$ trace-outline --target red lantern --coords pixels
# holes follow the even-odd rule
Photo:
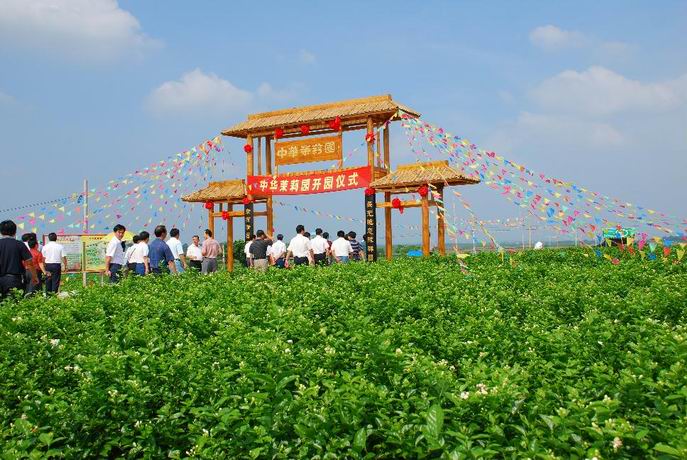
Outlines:
[[[364,193],[365,193],[366,196],[370,196],[375,194],[376,192],[376,191],[374,188],[370,187],[367,188],[366,188]]]
[[[404,209],[402,205],[401,200],[398,198],[394,198],[391,203],[392,203],[392,207],[399,210],[402,215],[404,210]]]
[[[427,197],[429,190],[427,186],[428,185],[423,185],[419,187],[417,191],[420,196],[424,198]]]
[[[209,201],[207,201],[206,203],[205,201],[204,207],[209,210],[213,209],[213,202]]]
[[[300,130],[303,135],[307,135],[310,133],[310,129],[309,125],[305,124],[304,124],[300,126]]]
[[[279,139],[282,138],[284,134],[284,130],[281,128],[276,128],[274,134],[275,139]]]
[[[244,205],[248,205],[250,204],[252,200],[248,197],[244,197],[242,201]]]
[[[253,150],[253,149],[252,145],[248,144],[245,144],[244,147],[244,152],[247,153],[247,154],[252,152]]]
[[[375,136],[374,132],[370,132],[368,133],[367,133],[365,138],[368,144],[369,143],[373,143],[375,140]]]
[[[330,129],[337,131],[341,129],[341,119],[338,115],[335,119],[328,122],[328,127],[329,125]]]
[[[228,220],[229,216],[229,215],[228,211],[223,211],[221,216],[224,221]]]

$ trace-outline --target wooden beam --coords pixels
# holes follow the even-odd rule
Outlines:
[[[368,165],[370,168],[374,167],[374,142],[367,142],[367,136],[366,139],[368,159]],[[367,135],[374,134],[374,127],[373,120],[371,116],[367,117]]]
[[[228,211],[228,216],[229,218],[236,217],[244,217],[244,211],[242,210],[239,210],[235,211]],[[267,216],[267,212],[265,211],[260,211],[258,212],[254,212],[253,215],[256,216]],[[214,212],[216,213],[212,213],[212,216],[217,218],[221,218],[222,217],[222,213]]]
[[[251,176],[254,175],[254,169],[253,152],[251,151],[252,152],[246,154],[247,170],[246,168],[247,174],[247,176]],[[248,135],[246,139],[246,144],[249,145],[253,146],[253,139],[251,135]]]
[[[385,255],[387,260],[391,260],[393,254],[392,231],[392,208],[384,208],[385,222]],[[384,198],[385,202],[391,202],[391,197],[390,193],[385,193]]]
[[[443,256],[446,255],[445,227],[445,220],[444,211],[437,205],[437,229],[438,245],[437,243],[439,253]],[[444,196],[443,191],[443,187],[438,187],[439,197],[443,203]]]
[[[418,200],[408,200],[406,201],[401,201],[401,206],[404,208],[420,207],[423,206],[423,205],[422,201]],[[391,201],[387,201],[389,202],[378,203],[376,204],[377,208],[393,208]]]
[[[429,211],[429,202],[428,197],[424,196],[421,200],[422,204],[422,250],[423,256],[430,256],[430,234]]]
[[[227,265],[227,271],[233,271],[234,262],[233,251],[233,243],[234,239],[233,230],[233,218],[229,218],[227,221],[227,257],[226,261]],[[229,204],[227,206],[228,212],[232,212],[233,208],[233,205]]]

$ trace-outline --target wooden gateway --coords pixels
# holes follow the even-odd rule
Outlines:
[[[266,228],[272,232],[274,225],[273,196],[334,192],[361,188],[365,190],[365,212],[367,256],[368,261],[375,261],[377,243],[376,220],[377,208],[384,208],[385,224],[385,252],[387,260],[392,258],[392,208],[422,207],[422,248],[424,256],[430,254],[430,230],[429,208],[434,205],[437,210],[438,252],[445,255],[445,229],[443,195],[445,186],[474,184],[480,181],[464,175],[449,166],[447,161],[401,165],[395,171],[391,171],[389,131],[391,123],[405,117],[420,117],[419,113],[394,101],[390,95],[385,95],[248,115],[247,120],[225,130],[222,135],[245,139],[246,178],[211,182],[204,188],[183,197],[183,201],[205,203],[208,213],[208,228],[214,232],[216,217],[227,221],[227,242],[234,242],[233,218],[244,218],[244,239],[255,233],[255,217],[266,217]],[[365,129],[365,136],[360,141],[366,144],[367,164],[344,168],[342,132]],[[279,167],[321,161],[334,162],[329,169],[279,173]],[[421,199],[402,201],[391,196],[418,192]],[[233,270],[233,252],[230,243],[227,255],[227,270]],[[383,193],[384,198],[381,203],[376,200],[377,193]],[[264,206],[264,210],[256,212],[255,205]],[[234,205],[243,206],[235,211]]]

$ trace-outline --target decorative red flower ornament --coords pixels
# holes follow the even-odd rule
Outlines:
[[[337,131],[341,129],[341,119],[338,115],[335,119],[328,122],[328,127],[329,125],[330,129]]]
[[[224,221],[228,220],[229,216],[229,215],[228,211],[223,211],[221,216]]]
[[[284,130],[281,128],[276,128],[274,134],[275,139],[279,139],[282,138],[284,134]]]
[[[207,201],[206,203],[205,201],[204,207],[209,210],[213,209],[213,202],[209,201]]]
[[[300,126],[300,130],[303,135],[306,135],[310,133],[310,129],[309,125],[305,124],[304,124]]]
[[[251,203],[253,201],[248,197],[244,197],[242,201],[244,205],[247,205]]]
[[[417,193],[423,198],[427,197],[429,190],[427,185],[422,185],[417,189]]]
[[[394,198],[391,203],[392,203],[392,207],[399,210],[402,215],[404,210],[404,209],[402,205],[401,200],[398,198]]]
[[[375,188],[369,187],[364,190],[365,196],[370,196],[375,194],[376,192]]]
[[[375,136],[374,132],[371,132],[367,133],[365,138],[367,143],[373,143],[375,140]]]
[[[252,145],[248,144],[245,144],[243,148],[245,153],[250,153],[254,150],[253,149]]]

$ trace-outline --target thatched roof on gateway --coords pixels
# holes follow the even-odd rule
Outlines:
[[[383,95],[335,102],[260,113],[249,115],[247,120],[239,123],[223,131],[222,135],[243,138],[249,135],[256,136],[272,135],[276,128],[284,129],[285,137],[292,133],[300,134],[299,127],[303,124],[309,124],[312,134],[330,131],[327,123],[337,117],[341,118],[342,129],[359,129],[366,126],[367,117],[372,117],[375,122],[379,123],[384,122],[395,115],[399,110],[413,117],[420,117],[419,113],[402,104],[395,102],[390,95]]]
[[[397,170],[372,182],[370,186],[380,191],[401,191],[407,188],[409,192],[425,184],[444,185],[454,186],[455,185],[467,185],[480,183],[479,179],[468,176],[450,167],[447,160],[434,162],[418,163],[398,166]]]
[[[235,179],[231,180],[210,182],[205,188],[196,191],[182,197],[182,200],[188,202],[239,202],[246,196],[246,187],[244,179]]]

